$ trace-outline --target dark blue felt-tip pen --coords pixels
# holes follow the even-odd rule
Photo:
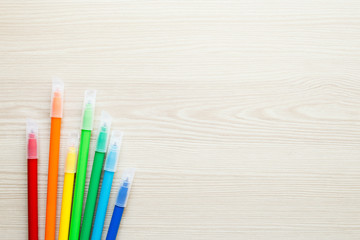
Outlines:
[[[110,224],[109,227],[107,235],[106,240],[115,240],[118,232],[124,209],[126,206],[130,191],[135,172],[135,168],[129,168],[124,170],[123,174],[122,174],[120,187],[116,201]]]

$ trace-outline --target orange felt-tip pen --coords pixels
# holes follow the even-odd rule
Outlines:
[[[49,152],[48,178],[47,195],[46,211],[45,234],[45,240],[55,240],[56,230],[56,216],[57,194],[58,171],[59,163],[60,135],[61,127],[61,121],[63,113],[63,104],[64,84],[60,79],[56,78],[53,81],[52,88],[51,115],[50,145]]]

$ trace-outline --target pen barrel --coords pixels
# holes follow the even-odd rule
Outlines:
[[[115,172],[104,171],[104,175],[99,199],[95,218],[94,225],[91,238],[93,240],[100,240],[102,235],[105,218],[110,194],[114,173]]]
[[[94,156],[94,160],[91,175],[88,193],[87,196],[84,215],[82,223],[80,236],[80,240],[89,240],[90,238],[91,230],[93,219],[98,192],[99,184],[105,156],[105,153],[96,151]]]
[[[28,239],[31,240],[38,240],[38,195],[37,176],[38,172],[37,168],[37,164],[38,160],[36,159],[28,159]]]
[[[84,191],[86,175],[89,149],[91,134],[91,130],[82,130],[81,133],[78,158],[77,169],[76,173],[75,184],[73,202],[71,217],[70,230],[69,240],[77,240],[79,239],[81,219],[83,204]]]
[[[124,209],[125,208],[121,207],[115,206],[114,209],[109,227],[106,238],[106,240],[115,240],[117,236],[118,231],[122,217]]]
[[[61,118],[51,118],[50,143],[49,154],[48,177],[47,195],[46,212],[45,240],[50,240],[55,239],[56,229],[56,216],[57,194],[58,171],[59,163],[60,137],[61,125]]]
[[[74,173],[65,173],[64,178],[63,192],[61,209],[60,222],[59,232],[59,236],[58,240],[68,240],[71,210],[73,192],[73,188],[75,175]]]

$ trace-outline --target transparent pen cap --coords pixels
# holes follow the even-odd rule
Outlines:
[[[67,143],[68,147],[66,160],[65,165],[65,172],[68,173],[74,173],[76,172],[77,162],[77,152],[79,141],[79,135],[77,131],[72,131],[74,132],[70,132],[69,137]]]
[[[135,168],[128,168],[124,170],[124,171],[121,178],[120,187],[116,201],[115,205],[119,207],[126,207],[127,202],[131,188],[135,173]]]
[[[37,159],[38,157],[38,126],[36,122],[32,119],[27,119],[26,124],[26,133],[27,153],[27,158],[30,159]]]
[[[64,89],[64,85],[63,81],[59,78],[53,78],[52,85],[51,105],[51,110],[50,117],[58,118],[62,118],[63,114],[63,105]]]
[[[116,170],[116,166],[118,159],[120,151],[120,145],[121,147],[123,133],[119,131],[113,131],[111,135],[111,136],[108,148],[106,159],[104,167],[104,170],[112,172],[115,172]]]
[[[99,126],[99,130],[96,147],[96,151],[99,152],[105,153],[106,151],[107,142],[108,142],[110,134],[110,130],[112,119],[111,115],[107,112],[106,111],[102,111],[101,116],[101,121]]]
[[[93,128],[93,124],[95,108],[96,96],[96,90],[86,90],[85,93],[83,108],[82,119],[82,125],[81,129],[86,130],[92,130]]]

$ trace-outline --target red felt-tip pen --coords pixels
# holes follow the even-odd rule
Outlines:
[[[34,120],[28,119],[27,122],[26,132],[27,146],[28,170],[28,240],[38,240],[38,192],[37,177],[38,147],[38,126]]]

